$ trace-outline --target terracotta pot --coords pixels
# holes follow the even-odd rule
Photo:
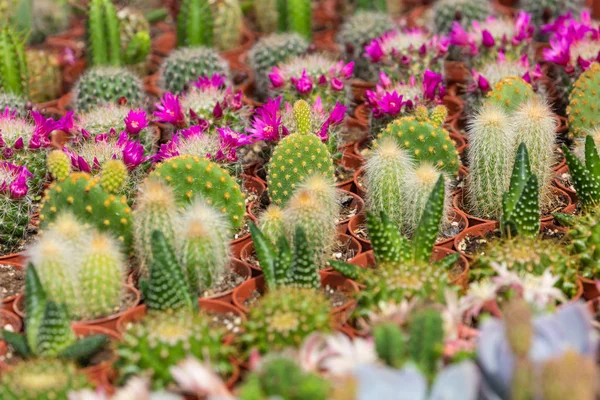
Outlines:
[[[231,241],[231,246],[232,256],[235,258],[240,258],[241,250],[247,242],[251,241],[251,236],[249,232],[238,238]],[[249,222],[258,223],[257,219],[251,215],[247,215]]]
[[[22,255],[11,258],[7,256],[0,258],[0,265],[10,265],[15,267],[13,268],[20,270],[25,268],[25,257]],[[15,295],[8,297],[2,297],[2,305],[1,309],[4,309],[9,311],[13,311],[13,305],[15,301],[19,295]]]
[[[255,163],[249,168],[251,168],[250,173],[247,174],[250,175],[265,185],[266,188],[267,184],[266,177],[266,172],[264,168],[264,165],[259,163]]]
[[[407,28],[411,29],[413,28],[422,27],[422,19],[425,13],[429,7],[425,5],[419,5],[411,10],[408,14],[406,18]]]
[[[365,226],[365,213],[360,213],[351,218],[348,225],[348,231],[351,236],[358,242],[359,242],[364,252],[365,251],[371,250],[372,246],[370,240],[363,238],[358,234],[358,230],[361,226]]]
[[[5,326],[10,325],[13,332],[17,333],[20,332],[23,327],[22,321],[17,315],[10,311],[5,309],[0,309],[0,332]]]
[[[571,196],[566,192],[556,187],[551,187],[551,191],[556,195],[563,199],[564,201],[560,208],[551,211],[552,213],[557,212],[562,213],[571,214],[575,212],[577,207],[575,203],[573,203]],[[551,214],[541,218],[542,225],[544,223],[553,222],[553,217]]]
[[[122,311],[116,314],[111,315],[107,317],[91,320],[77,321],[73,323],[73,327],[88,327],[92,326],[99,327],[116,332],[116,325],[119,319],[126,313],[137,306],[141,300],[140,292],[134,287],[130,285],[126,285],[125,288],[133,295],[135,299],[132,306],[127,310]],[[26,318],[25,311],[25,303],[24,305],[25,298],[24,293],[18,296],[13,305],[14,312],[22,318]]]
[[[600,0],[592,0],[590,8],[591,8],[591,17],[596,20],[600,19]]]
[[[444,98],[443,101],[444,106],[448,109],[448,115],[445,122],[449,124],[453,121],[459,119],[462,115],[464,111],[464,103],[459,97],[452,95],[447,94]]]
[[[177,45],[177,38],[175,30],[171,29],[172,30],[165,31],[159,35],[155,37],[152,41],[152,52],[162,57],[167,57],[171,52]]]
[[[450,83],[466,83],[470,75],[469,70],[464,62],[460,61],[444,61],[444,76],[446,77],[446,81]]]
[[[351,196],[352,200],[349,206],[355,210],[354,216],[361,213],[365,209],[365,204],[362,198],[356,194],[345,190],[344,194]],[[350,217],[345,219],[338,222],[337,227],[339,233],[346,233],[348,230],[348,225],[352,217]]]
[[[355,171],[362,166],[362,161],[360,158],[353,155],[343,154],[342,158],[336,163],[349,170]],[[353,181],[354,183],[353,176],[345,180],[337,182],[336,185],[337,188],[342,190],[349,191],[353,188]]]
[[[461,254],[459,257],[458,263],[460,267],[460,272],[456,271],[457,272],[452,271],[451,276],[449,276],[449,282],[454,285],[460,286],[464,290],[468,289],[469,271],[469,261]],[[362,253],[349,262],[362,268],[371,268],[376,266],[374,251],[370,250]],[[436,246],[433,250],[431,257],[431,261],[433,262],[441,260],[447,256],[456,253],[456,251],[445,248],[440,248]]]
[[[366,101],[366,90],[374,90],[376,86],[376,83],[366,81],[356,78],[352,79],[351,83],[353,98],[356,103],[362,103]]]
[[[254,246],[252,241],[251,241],[245,245],[241,252],[240,258],[251,268],[254,277],[262,275],[262,271],[260,267],[257,263],[255,257],[255,253]],[[338,240],[344,243],[348,243],[348,248],[352,253],[356,255],[360,254],[363,250],[363,248],[358,240],[355,238],[343,233],[338,233]]]
[[[571,186],[566,186],[564,182],[559,178],[564,174],[569,174],[568,168],[566,165],[556,171],[556,177],[554,181],[555,186],[556,186],[563,191],[569,195],[573,204],[576,204],[578,200],[576,192]]]
[[[354,115],[354,116],[357,122],[360,126],[368,127],[369,125],[369,120],[371,113],[370,109],[369,109],[367,104],[364,103],[359,105],[355,108]]]
[[[81,372],[85,373],[90,381],[96,385],[105,385],[114,380],[116,376],[113,365],[117,358],[116,354],[113,354],[113,357],[109,360],[105,360],[98,364],[82,368]],[[121,340],[121,335],[115,331],[98,326],[86,326],[73,324],[72,328],[75,334],[80,337],[85,337],[95,335],[104,335],[113,341],[117,341]]]
[[[163,92],[158,83],[159,78],[159,74],[158,72],[151,75],[144,77],[143,80],[144,90],[149,94],[158,98],[162,97]]]
[[[455,147],[459,154],[460,155],[464,153],[464,151],[467,147],[467,143],[464,137],[458,133],[457,133],[452,130],[448,133]]]
[[[499,228],[499,223],[496,221],[489,221],[489,222],[472,225],[468,228],[455,237],[454,242],[454,248],[463,256],[468,260],[471,261],[473,260],[473,256],[465,251],[464,247],[462,244],[465,239],[469,238],[484,237],[487,233],[492,232]]]
[[[595,281],[581,276],[577,276],[577,280],[581,283],[583,292],[582,295],[584,299],[589,300],[593,300],[600,297],[600,291],[597,286]]]
[[[254,176],[246,174],[242,175],[244,188],[246,192],[250,192],[256,196],[256,199],[247,203],[246,210],[249,216],[256,217],[252,212],[252,208],[257,201],[260,204],[262,198],[266,191],[266,184],[262,182],[262,180]],[[250,168],[254,168],[253,166]]]
[[[465,210],[464,205],[464,190],[459,190],[453,198],[453,205],[455,209],[459,210],[466,215],[469,221],[469,226],[473,226],[481,224],[489,223],[494,221],[476,217],[470,214]]]
[[[335,32],[332,30],[322,30],[324,31],[314,32],[313,37],[313,42],[315,45],[317,50],[325,52],[332,53],[335,55],[339,55],[341,52],[339,45],[335,41]]]
[[[244,278],[244,282],[251,278],[252,272],[251,268],[249,264],[237,258],[230,259],[231,267],[236,273],[238,275]],[[208,299],[221,301],[225,303],[231,303],[232,294],[235,288],[231,289],[221,293],[217,293],[213,295],[209,296],[203,297],[203,299]]]
[[[356,194],[362,198],[365,198],[365,196],[367,192],[366,188],[361,184],[361,180],[364,172],[364,168],[362,167],[355,172],[353,180],[354,180],[354,185]]]
[[[352,297],[353,294],[359,291],[358,285],[353,281],[335,272],[319,271],[322,286],[328,286],[334,289],[340,290],[347,294],[351,294],[350,299],[342,305],[332,310],[332,312],[336,318],[337,325],[342,325],[345,321],[357,303]],[[233,301],[234,305],[247,314],[250,310],[245,304],[246,300],[251,297],[254,291],[264,294],[266,290],[264,276],[259,276],[246,282],[235,290],[233,296]]]

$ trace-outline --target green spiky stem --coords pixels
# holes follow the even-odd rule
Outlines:
[[[119,23],[114,5],[108,0],[93,0],[90,2],[89,17],[89,25],[88,29],[91,50],[90,54],[91,58],[91,64],[97,66],[106,65],[121,66],[121,53]]]

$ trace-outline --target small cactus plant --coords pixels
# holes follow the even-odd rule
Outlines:
[[[225,77],[229,77],[229,67],[227,63],[215,50],[206,47],[198,46],[199,47],[181,48],[174,51],[164,60],[159,72],[159,86],[166,92],[170,92],[175,94],[179,94],[187,90],[194,81],[203,76],[212,76],[217,73]]]
[[[31,174],[25,167],[20,167],[6,161],[0,161],[0,186],[9,188],[5,192],[0,194],[0,235],[0,254],[8,254],[16,250],[21,242],[26,236],[33,211],[31,198],[28,195],[28,180]]]
[[[333,177],[334,168],[331,155],[326,145],[315,135],[308,131],[310,124],[310,108],[306,102],[298,101],[294,106],[298,130],[281,140],[274,150],[269,167],[268,179],[269,195],[274,204],[284,206],[300,183],[310,176],[318,174]]]
[[[9,27],[5,25],[0,31],[0,46],[2,57],[0,64],[0,92],[5,92],[12,93],[16,95],[20,95],[27,96],[29,92],[28,85],[28,77],[27,62],[25,54],[24,38],[19,37],[19,34]]]
[[[567,107],[567,112],[569,125],[569,129],[571,137],[580,138],[584,137],[589,131],[600,126],[600,119],[597,115],[597,106],[594,93],[597,93],[600,89],[600,63],[594,61],[586,71],[582,73],[574,84],[569,96],[569,104]]]
[[[600,201],[600,158],[593,137],[588,135],[585,141],[585,158],[584,162],[580,161],[567,147],[563,145],[563,151],[573,182],[579,201],[584,208],[594,208]]]
[[[285,64],[290,58],[302,55],[308,51],[309,46],[309,42],[299,34],[295,33],[279,33],[270,35],[260,38],[248,52],[248,65],[254,72],[256,83],[255,91],[259,96],[266,97],[270,82],[268,75],[273,68],[281,64]]]
[[[121,46],[119,24],[115,7],[110,0],[91,0],[89,6],[89,18],[88,22],[89,42],[90,51],[89,54],[89,61],[90,65],[99,66],[106,66],[110,65],[116,67],[121,66]]]
[[[261,353],[272,351],[279,351],[289,347],[299,347],[306,337],[315,331],[327,333],[331,330],[331,310],[329,302],[322,294],[311,289],[288,287],[282,287],[270,291],[257,302],[252,308],[245,326],[244,341],[249,349],[255,348]]]
[[[541,28],[542,26],[550,23],[557,18],[570,12],[577,15],[582,11],[585,6],[585,2],[581,0],[544,0],[540,1],[532,0],[522,0],[519,5],[526,12],[531,15],[532,22],[536,27]]]
[[[144,15],[142,11],[132,7],[125,7],[117,11],[117,17],[119,21],[120,44],[122,53],[123,63],[136,72],[141,76],[146,76],[146,66],[151,49],[150,24]]]
[[[253,3],[259,27],[261,31],[266,33],[281,32],[294,32],[303,36],[307,39],[310,39],[312,34],[312,3],[308,0],[256,0]]]
[[[6,110],[7,108],[13,112],[17,117],[22,118],[26,117],[29,114],[30,104],[23,95],[17,95],[13,93],[5,92],[0,91],[0,110]]]
[[[513,76],[504,78],[496,83],[491,91],[487,93],[488,101],[496,104],[503,108],[508,112],[512,112],[516,110],[528,99],[532,98],[534,95],[531,85],[521,78]]]
[[[568,234],[567,251],[571,256],[572,260],[576,267],[577,274],[591,280],[600,272],[600,226],[595,210],[586,209],[586,213],[576,217],[568,214],[554,214],[555,219],[558,220],[561,225],[569,228]]]
[[[469,27],[473,21],[484,21],[490,14],[490,9],[487,5],[476,0],[461,0],[457,1],[451,0],[440,0],[434,4],[433,11],[434,17],[433,23],[435,33],[440,34],[448,34],[450,31],[454,22],[459,22],[465,28]]]
[[[32,102],[37,103],[44,103],[56,99],[60,96],[62,89],[62,77],[57,56],[53,53],[49,51],[38,49],[31,49],[26,51],[26,57],[28,69],[28,79],[29,96]]]
[[[221,50],[228,50],[238,46],[241,42],[242,36],[243,14],[238,0],[226,0],[217,2],[213,2],[206,0],[184,0],[181,5],[178,17],[177,26],[177,35],[178,45],[184,47],[191,47],[200,46],[215,47]]]
[[[210,205],[216,208],[228,217],[233,229],[238,229],[244,221],[245,211],[244,196],[235,180],[227,171],[211,161],[194,156],[188,156],[184,155],[171,158],[157,165],[149,176],[159,179],[166,183],[172,188],[175,195],[175,202],[180,206],[193,202],[195,197],[199,195]]]
[[[89,70],[79,79],[74,90],[74,106],[76,110],[86,112],[104,104],[117,104],[124,98],[130,106],[134,107],[142,104],[145,97],[142,84],[140,79],[126,69],[118,67],[96,67]]]

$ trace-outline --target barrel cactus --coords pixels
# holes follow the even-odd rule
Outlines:
[[[469,27],[473,21],[484,21],[490,14],[490,8],[487,4],[474,0],[439,0],[434,6],[432,11],[434,15],[434,31],[438,34],[448,34],[452,27],[453,22],[459,22],[465,28]]]
[[[600,119],[597,115],[596,97],[593,93],[597,94],[600,89],[600,63],[594,61],[586,71],[581,74],[575,83],[569,97],[569,104],[567,107],[567,112],[571,137],[580,138],[584,137],[591,130],[600,126]]]
[[[76,110],[86,112],[104,104],[116,104],[125,99],[129,105],[134,107],[142,104],[145,96],[142,83],[140,79],[126,69],[118,67],[97,67],[89,70],[79,79],[74,89],[74,106]]]

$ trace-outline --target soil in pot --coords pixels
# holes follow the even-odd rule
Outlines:
[[[357,202],[353,202],[354,198],[352,195],[345,191],[340,197],[340,201],[341,207],[339,218],[337,222],[347,221],[361,211],[360,208],[360,204]]]
[[[346,182],[353,179],[354,174],[355,170],[340,164],[336,164],[335,167],[335,180],[336,184],[338,184]]]
[[[12,250],[10,253],[2,254],[0,252],[0,257],[6,257],[12,254],[16,254],[20,253],[24,251],[35,241],[39,228],[39,219],[31,217],[26,234]],[[37,213],[37,209],[38,207],[34,205],[33,210],[34,213]]]
[[[230,291],[241,284],[246,278],[240,275],[232,269],[229,269],[226,274],[220,283],[214,287],[207,290],[200,294],[200,297],[207,297]]]
[[[18,294],[23,293],[25,284],[25,269],[19,266],[8,264],[0,264],[0,299],[4,299],[18,295]]]
[[[340,290],[333,288],[328,285],[325,286],[323,286],[319,289],[322,294],[324,294],[329,301],[332,308],[333,309],[339,308],[349,302],[353,298]],[[263,294],[263,292],[258,290],[253,290],[248,298],[244,301],[243,305],[249,309],[258,301]]]

